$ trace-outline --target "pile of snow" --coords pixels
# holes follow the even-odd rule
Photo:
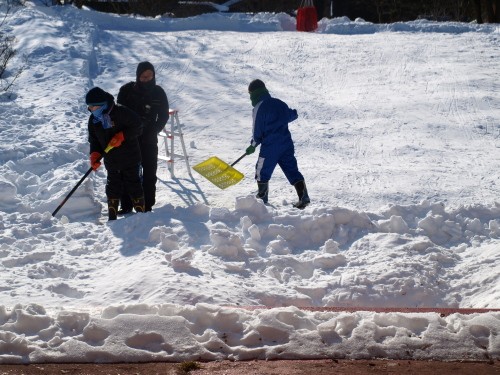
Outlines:
[[[0,335],[1,363],[44,362],[109,362],[126,361],[143,362],[160,361],[217,360],[350,358],[355,359],[383,358],[404,359],[450,360],[466,359],[485,360],[499,357],[498,314],[452,315],[443,318],[434,313],[418,313],[412,314],[359,312],[353,313],[331,312],[307,312],[295,307],[247,310],[199,303],[194,306],[182,306],[177,304],[112,306],[105,309],[97,316],[85,312],[63,311],[51,317],[40,305],[32,304],[7,311],[0,306],[0,323],[4,322]]]
[[[500,274],[499,134],[500,102],[496,83],[500,36],[498,26],[422,21],[383,25],[345,19],[321,20],[318,33],[296,33],[294,19],[286,14],[213,14],[185,19],[116,16],[73,7],[45,7],[29,4],[9,14],[1,30],[16,36],[17,54],[9,69],[27,63],[12,92],[0,97],[0,363],[51,362],[96,362],[217,359],[337,358],[474,359],[500,358],[499,311],[441,316],[436,313],[378,313],[361,310],[368,307],[421,308],[499,308]],[[87,178],[54,218],[51,214],[88,168],[86,91],[98,85],[115,95],[121,85],[133,79],[138,61],[149,60],[157,67],[157,81],[166,91],[172,107],[179,109],[191,166],[215,154],[230,163],[248,146],[251,130],[251,108],[246,88],[252,78],[263,78],[272,93],[299,110],[299,119],[290,125],[300,167],[314,202],[302,212],[291,207],[296,194],[278,169],[271,182],[270,206],[253,197],[256,187],[252,177],[256,155],[248,156],[235,166],[247,176],[241,183],[222,191],[176,160],[174,179],[162,163],[159,172],[157,204],[152,212],[105,223],[104,168]],[[308,311],[309,307],[360,307],[360,312]]]

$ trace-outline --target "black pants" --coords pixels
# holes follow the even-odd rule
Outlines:
[[[142,185],[145,201],[145,211],[151,211],[152,208],[156,201],[157,164],[158,154],[158,144],[141,144],[142,170]],[[128,209],[132,209],[132,202],[130,198],[130,194],[123,194],[121,198],[121,208],[126,210]]]
[[[140,175],[140,165],[136,165],[122,170],[107,170],[106,194],[108,199],[119,199],[121,196],[126,195],[130,197],[137,198],[142,197],[144,193],[143,192]]]

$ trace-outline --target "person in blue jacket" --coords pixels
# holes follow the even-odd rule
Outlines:
[[[250,146],[246,150],[247,155],[254,153],[257,146],[260,145],[260,150],[257,162],[255,179],[257,180],[258,188],[257,198],[261,198],[264,203],[268,203],[269,182],[276,166],[279,165],[288,180],[296,189],[299,199],[293,206],[300,209],[304,208],[311,202],[307,190],[303,175],[299,171],[296,158],[294,154],[294,144],[287,124],[298,118],[297,111],[289,108],[287,104],[276,98],[271,97],[263,81],[256,79],[249,84],[248,89],[253,108],[253,134]]]

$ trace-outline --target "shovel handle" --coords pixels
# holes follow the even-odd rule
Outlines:
[[[238,163],[238,162],[244,158],[247,154],[245,153],[242,155],[235,161],[231,164],[231,167]]]
[[[84,175],[68,194],[60,204],[54,211],[52,214],[53,218],[54,217],[66,202],[83,182],[93,170],[91,166]],[[107,153],[113,148],[112,146],[108,145],[104,152]],[[102,155],[95,161],[99,162],[103,157]]]

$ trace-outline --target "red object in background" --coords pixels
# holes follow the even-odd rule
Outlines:
[[[316,8],[314,7],[313,0],[303,0],[297,12],[297,23],[296,27],[297,31],[306,31],[304,32],[314,31],[317,29],[318,25]]]

